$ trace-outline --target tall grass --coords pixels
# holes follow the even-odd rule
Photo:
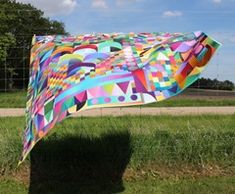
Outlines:
[[[109,160],[122,159],[129,156],[130,166],[135,167],[150,161],[160,165],[177,165],[181,164],[198,165],[202,166],[209,163],[214,163],[222,165],[234,165],[235,157],[235,115],[226,116],[214,115],[205,115],[201,116],[138,116],[140,117],[126,116],[120,117],[70,118],[62,122],[55,127],[49,136],[37,145],[34,151],[37,157],[50,157],[49,155],[55,155],[59,153],[57,160],[64,160],[65,157],[72,157],[71,154],[75,154],[83,157],[79,158],[85,163],[87,160],[98,159],[104,157]],[[16,167],[21,151],[21,137],[24,126],[24,117],[17,117],[15,118],[0,118],[0,164],[1,172],[12,170]]]

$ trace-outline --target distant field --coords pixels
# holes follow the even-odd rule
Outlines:
[[[197,89],[186,89],[183,93],[177,96],[161,102],[153,103],[142,106],[144,107],[169,107],[190,106],[235,106],[235,91],[224,91]],[[0,93],[0,108],[21,108],[25,107],[26,103],[26,91],[21,91],[19,92]]]
[[[40,193],[74,193],[78,192],[85,193],[115,193],[123,191],[128,194],[137,193],[217,193],[234,193],[235,189],[235,115],[205,115],[201,116],[126,116],[120,117],[70,118],[57,125],[52,134],[39,143],[32,152],[31,157],[16,171],[16,166],[21,150],[21,134],[24,127],[24,117],[8,118],[0,118],[0,193],[17,193],[22,194],[27,193],[31,194]]]

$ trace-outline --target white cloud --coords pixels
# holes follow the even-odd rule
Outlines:
[[[183,15],[184,14],[180,11],[172,11],[168,10],[168,11],[163,12],[162,16],[167,18],[168,17],[179,17]]]
[[[223,0],[212,0],[213,3],[220,4],[222,1]]]
[[[108,8],[108,6],[105,0],[93,0],[91,6],[94,8],[104,9]]]
[[[25,3],[29,3],[31,4],[37,8],[43,11],[44,11],[45,15],[49,16],[56,15],[62,15],[71,13],[77,6],[78,5],[76,0],[36,0],[16,0],[19,2]]]

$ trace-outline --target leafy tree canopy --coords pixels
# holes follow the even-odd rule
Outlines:
[[[17,71],[13,74],[10,75],[18,75],[18,78],[22,78],[23,74],[28,76],[28,68],[25,69],[23,73],[20,69],[24,64],[28,64],[28,60],[31,44],[31,39],[34,34],[42,35],[51,34],[68,34],[65,30],[64,24],[58,21],[52,20],[44,16],[44,13],[30,4],[19,3],[14,0],[0,0],[0,68],[2,68],[8,58],[17,59],[17,60],[9,62],[7,60],[7,68]],[[10,79],[8,74],[5,78],[6,75],[0,72],[0,78]],[[23,53],[22,51],[23,47],[25,49]],[[0,82],[0,89],[2,87]],[[18,48],[12,48],[16,46]]]
[[[222,90],[233,90],[234,88],[234,84],[233,82],[228,80],[222,81],[216,80],[218,79],[213,79],[213,80],[209,78],[201,78],[199,79],[190,86],[190,87],[195,88],[207,89]]]
[[[67,33],[64,28],[64,24],[60,22],[52,20],[48,18],[44,17],[44,13],[40,10],[34,7],[30,4],[25,4],[16,2],[12,0],[1,0],[0,9],[0,34],[6,33],[7,32],[11,33],[16,36],[20,36],[36,34],[44,35],[45,34],[65,34]]]

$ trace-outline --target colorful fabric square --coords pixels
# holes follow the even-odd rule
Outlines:
[[[30,77],[28,91],[26,113],[26,119],[27,125],[24,136],[24,146],[21,161],[23,161],[36,143],[42,138],[59,122],[71,114],[82,110],[101,107],[108,107],[138,105],[161,101],[176,95],[182,91],[195,81],[197,80],[200,74],[220,44],[202,32],[195,32],[186,34],[178,33],[171,34],[167,33],[142,33],[136,34],[132,33],[126,34],[121,33],[103,34],[90,34],[74,36],[35,36],[33,39],[33,45],[31,50]]]

